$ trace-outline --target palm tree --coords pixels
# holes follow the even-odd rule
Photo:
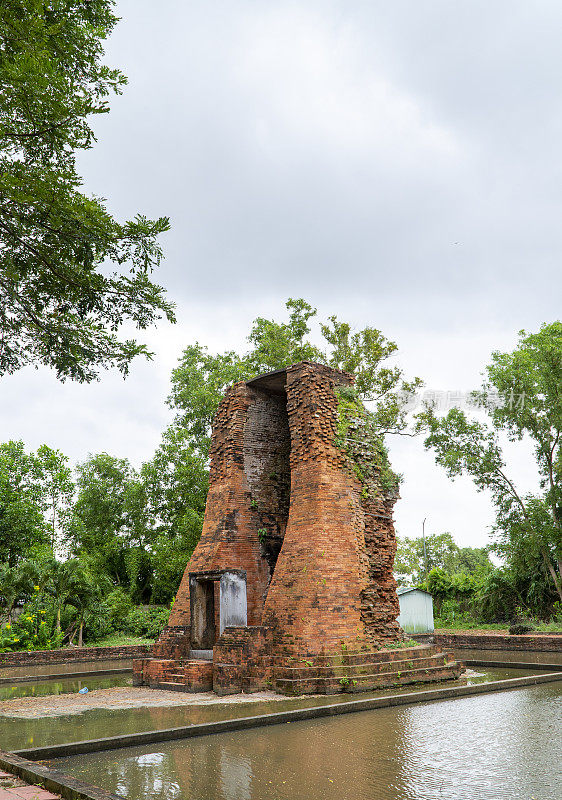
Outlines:
[[[83,636],[84,618],[86,613],[96,600],[99,600],[101,592],[101,584],[94,577],[87,567],[80,563],[80,568],[74,572],[72,582],[71,593],[69,594],[67,602],[77,610],[79,627],[78,638],[78,646],[81,647],[83,643]]]
[[[76,584],[76,578],[82,567],[78,559],[71,559],[65,562],[52,561],[51,566],[51,572],[45,589],[55,598],[56,616],[56,630],[60,635],[61,629],[61,611],[64,606],[73,592]]]

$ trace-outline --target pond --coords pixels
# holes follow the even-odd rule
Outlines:
[[[86,662],[69,662],[25,665],[14,667],[0,667],[0,679],[15,677],[31,677],[38,678],[46,676],[52,676],[80,672],[93,672],[103,670],[132,670],[132,658],[127,659],[109,659]]]
[[[386,708],[340,716],[214,735],[135,748],[58,759],[49,763],[55,768],[133,800],[190,800],[201,797],[214,800],[444,800],[559,800],[562,777],[560,746],[562,739],[562,681],[527,688],[409,706]]]
[[[116,686],[123,686],[132,685],[132,675],[128,672],[124,672],[118,675],[104,676],[94,676],[78,678],[52,678],[48,680],[35,680],[31,682],[0,683],[0,700],[5,700],[25,697],[55,695],[76,692],[85,687],[91,690]]]
[[[35,712],[33,706],[26,708],[21,716],[10,715],[10,702],[4,703],[0,717],[0,748],[9,751],[35,746],[40,746],[147,731],[246,716],[348,701],[356,698],[374,697],[419,691],[428,686],[417,686],[400,690],[390,689],[356,695],[343,694],[335,696],[312,697],[231,703],[220,701],[204,705],[161,706],[113,709],[101,708],[69,714],[58,714],[55,708],[51,714],[44,710]],[[523,670],[481,668],[467,680],[474,683],[490,680],[498,680],[532,674]],[[447,687],[467,682],[447,681]],[[162,693],[173,701],[175,693]],[[133,696],[135,691],[134,687],[130,690]],[[112,701],[108,696],[108,707]]]

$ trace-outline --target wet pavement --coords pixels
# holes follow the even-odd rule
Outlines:
[[[0,800],[60,800],[60,796],[44,789],[36,785],[31,785],[11,774],[7,772],[0,770]]]

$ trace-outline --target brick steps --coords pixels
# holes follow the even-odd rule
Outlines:
[[[318,654],[306,657],[314,663],[319,665],[325,663],[361,663],[367,658],[372,658],[378,661],[391,661],[422,654],[429,655],[442,652],[435,644],[424,643],[411,646],[379,649],[343,650],[336,652]],[[306,656],[302,655],[298,660],[303,660]]]
[[[374,661],[370,659],[363,663],[320,666],[278,667],[274,674],[277,679],[290,679],[307,678],[311,676],[328,677],[338,677],[383,674],[428,668],[442,667],[446,664],[450,654],[438,653],[426,657],[405,659],[389,661]]]
[[[337,653],[306,656],[304,655],[295,660],[295,666],[303,665],[319,667],[323,666],[363,664],[368,662],[375,663],[389,662],[429,656],[444,652],[435,645],[428,645],[424,644],[406,648],[397,648],[380,650],[372,650],[342,651]]]
[[[153,647],[153,656],[159,659],[174,658],[178,658],[184,655],[186,647],[189,647],[189,628],[186,626],[166,626],[162,631],[157,641]]]
[[[275,690],[283,694],[291,695],[314,694],[334,694],[344,692],[362,692],[416,683],[423,683],[440,681],[458,678],[462,667],[458,662],[451,661],[437,666],[374,674],[356,674],[352,672],[342,677],[282,678],[275,681]]]
[[[213,687],[213,662],[206,659],[182,659],[180,660],[168,660],[160,662],[161,667],[158,674],[149,684],[153,688],[160,688],[178,691],[191,692],[200,692],[211,691]]]
[[[162,689],[170,691],[186,692],[188,693],[193,691],[185,682],[181,683],[179,682],[165,681],[155,683],[151,683],[150,688],[158,689]]]

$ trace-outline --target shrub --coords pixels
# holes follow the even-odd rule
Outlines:
[[[22,613],[12,624],[8,623],[0,629],[0,652],[6,652],[22,650],[35,650],[54,649],[60,647],[62,638],[53,628],[52,623],[48,620],[46,609],[30,610],[25,607]]]
[[[115,588],[107,597],[103,604],[110,624],[110,631],[126,631],[126,621],[128,614],[132,611],[134,607],[129,594],[121,588]]]
[[[535,629],[534,625],[530,622],[526,621],[518,621],[510,624],[509,629],[509,634],[514,635],[521,635],[529,633]]]
[[[170,610],[169,608],[152,608],[146,609],[142,607],[137,607],[130,610],[124,622],[124,631],[133,635],[146,638],[156,639],[168,621]]]

